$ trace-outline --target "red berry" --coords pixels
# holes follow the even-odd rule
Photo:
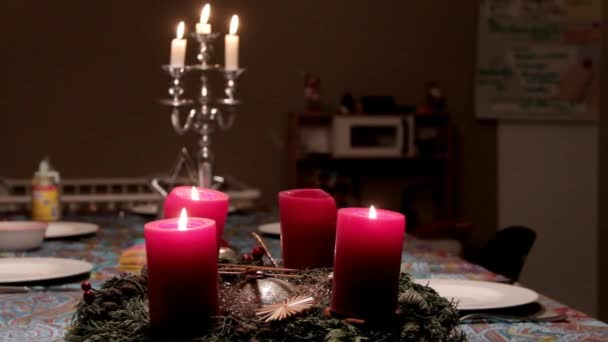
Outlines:
[[[86,290],[83,295],[83,297],[86,303],[90,304],[95,300],[95,296],[94,292],[90,290]]]
[[[593,61],[590,59],[585,59],[583,62],[583,67],[587,69],[591,69],[593,66]]]
[[[258,247],[254,247],[251,252],[252,257],[256,260],[261,260],[265,254],[265,251],[263,247],[257,246]]]
[[[252,262],[253,260],[252,256],[249,254],[243,254],[241,257],[243,262],[248,263]]]
[[[83,282],[81,285],[81,287],[83,291],[87,291],[91,289],[91,285],[90,282]]]

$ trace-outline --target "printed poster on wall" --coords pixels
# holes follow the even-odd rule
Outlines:
[[[479,118],[539,120],[595,121],[599,119],[601,27],[602,21],[602,0],[481,0],[481,7],[478,37],[476,88],[476,113]]]

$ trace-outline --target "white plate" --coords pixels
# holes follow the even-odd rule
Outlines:
[[[139,205],[132,205],[127,209],[133,213],[141,215],[157,215],[159,209],[158,204],[143,204]],[[228,213],[232,213],[237,210],[236,209],[235,205],[230,204],[229,206]]]
[[[258,229],[261,233],[271,235],[280,235],[280,225],[279,221],[274,223],[270,223],[264,224],[259,226]]]
[[[149,204],[143,204],[133,205],[129,207],[129,210],[133,213],[141,215],[157,215],[158,213],[158,204],[151,203]]]
[[[92,264],[82,261],[70,259],[52,258],[0,258],[0,283],[13,283],[48,280],[56,279],[74,276],[90,272],[94,268]]]
[[[99,230],[99,226],[95,224],[90,223],[74,222],[65,222],[61,221],[59,222],[50,222],[48,226],[45,234],[45,238],[56,238],[71,237],[91,234],[95,233]]]
[[[439,293],[439,295],[448,299],[453,299],[458,302],[457,307],[460,310],[482,310],[503,308],[517,306],[531,303],[536,301],[539,297],[537,293],[531,290],[522,287],[499,283],[480,281],[463,280],[441,279],[416,279],[415,282],[422,285],[427,285]]]

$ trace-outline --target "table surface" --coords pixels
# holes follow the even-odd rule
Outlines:
[[[61,341],[67,327],[70,323],[75,306],[83,296],[78,284],[72,284],[60,291],[36,292],[21,294],[0,294],[0,341]],[[80,221],[94,222],[100,225],[100,231],[96,236],[75,240],[51,240],[45,242],[42,249],[26,253],[0,253],[0,257],[23,256],[63,257],[85,260],[95,265],[91,278],[93,287],[119,273],[117,267],[119,255],[124,249],[143,241],[143,225],[146,220],[137,216],[114,216],[78,217]],[[541,296],[540,302],[545,308],[568,316],[568,322],[539,324],[535,323],[490,323],[466,324],[461,327],[471,341],[608,341],[608,325],[548,298]],[[497,281],[500,277],[478,266],[470,264],[456,256],[435,249],[423,241],[409,238],[406,242],[403,257],[406,271],[418,278],[435,278],[468,279]],[[234,215],[229,217],[226,227],[225,237],[235,247],[247,252],[254,243],[248,232],[255,231],[259,224],[276,220],[276,216],[270,213],[259,213],[255,215]],[[274,255],[278,255],[280,251],[279,239],[267,238],[266,241]]]

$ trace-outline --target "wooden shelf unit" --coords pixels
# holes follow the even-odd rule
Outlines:
[[[417,136],[420,129],[435,127],[437,133],[438,153],[409,157],[351,158],[334,158],[330,152],[321,154],[317,153],[309,154],[302,150],[300,136],[301,128],[310,126],[325,127],[331,132],[332,119],[339,114],[327,113],[289,113],[287,125],[286,168],[287,188],[314,187],[319,185],[309,176],[317,170],[334,170],[343,176],[351,179],[354,184],[354,197],[360,197],[358,182],[368,179],[399,179],[431,192],[433,199],[433,218],[455,217],[458,213],[455,203],[456,196],[455,139],[454,130],[447,115],[415,116],[415,128]],[[394,191],[408,191],[395,187]],[[393,114],[398,117],[403,114]]]

